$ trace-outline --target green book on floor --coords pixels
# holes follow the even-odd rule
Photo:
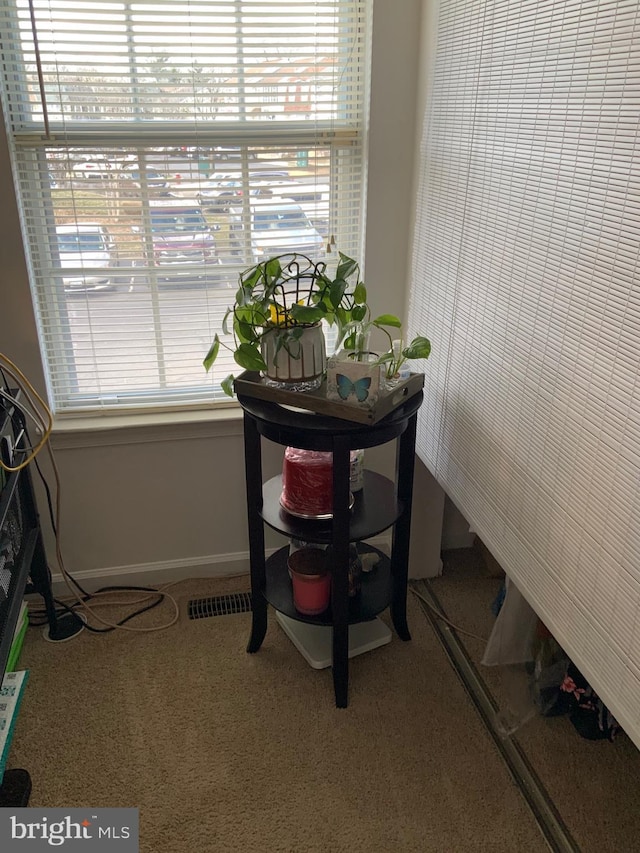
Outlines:
[[[23,693],[28,679],[29,670],[14,672],[6,672],[0,687],[0,783],[2,782],[14,729]]]
[[[17,666],[24,639],[29,622],[26,605],[24,605],[24,614],[21,610],[21,615],[17,624],[7,662],[6,672],[10,672],[15,670]]]

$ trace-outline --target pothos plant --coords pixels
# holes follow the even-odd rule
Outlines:
[[[365,317],[357,321],[352,320],[344,326],[342,346],[348,358],[358,361],[368,361],[375,365],[384,365],[386,378],[390,379],[398,376],[403,365],[409,360],[429,357],[431,350],[431,342],[423,335],[416,336],[407,344],[402,338],[402,321],[394,315],[384,314],[370,320],[370,308],[366,305]],[[388,339],[388,348],[381,354],[369,352],[369,336],[373,329],[379,329]],[[397,330],[394,337],[393,330]],[[376,357],[371,360],[372,355]]]
[[[359,264],[354,260],[340,252],[335,276],[328,275],[328,264],[298,253],[281,254],[261,261],[239,275],[239,284],[233,305],[227,308],[221,326],[221,333],[227,340],[216,333],[202,364],[208,372],[223,348],[233,353],[234,360],[244,370],[263,371],[267,369],[262,352],[262,341],[267,332],[277,331],[275,355],[284,347],[294,359],[299,349],[294,346],[307,328],[324,320],[330,325],[338,325],[338,338],[343,338],[346,330],[353,324],[361,322],[369,316],[366,289],[360,278]],[[233,396],[234,375],[230,374],[220,383],[226,395]]]

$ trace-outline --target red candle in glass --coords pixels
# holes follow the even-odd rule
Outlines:
[[[309,517],[331,516],[333,509],[333,464],[331,452],[310,451],[287,446],[284,454],[283,471],[283,490],[281,500],[283,507],[294,514]]]

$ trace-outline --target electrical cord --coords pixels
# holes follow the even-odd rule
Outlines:
[[[0,389],[0,405],[5,414],[11,421],[16,436],[18,437],[13,440],[15,445],[21,442],[25,434],[25,429],[23,421],[15,411],[17,404],[13,397]],[[24,451],[32,452],[35,448],[30,444],[26,447],[18,448]],[[26,414],[23,410],[23,415]]]
[[[87,623],[83,624],[85,628],[92,633],[109,633],[137,616],[158,606],[164,599],[164,593],[149,587],[109,587],[88,595],[90,599],[106,590],[121,591],[140,590],[156,594],[157,598],[149,604],[131,613],[114,625],[103,628],[97,628]],[[38,611],[29,609],[29,623],[36,627],[48,624],[45,610]],[[54,598],[54,602],[57,606],[56,615],[62,615],[66,613],[77,615],[76,606],[71,606],[63,600]],[[91,606],[129,605],[148,600],[148,595],[144,598],[126,602],[116,601],[102,601],[96,602]],[[41,617],[39,622],[31,619],[35,616]]]
[[[172,602],[174,610],[174,615],[168,622],[161,626],[151,627],[125,625],[126,619],[120,623],[111,622],[98,614],[95,607],[82,597],[72,585],[75,581],[66,569],[61,548],[60,524],[61,512],[60,502],[61,494],[60,476],[56,461],[49,442],[46,447],[52,467],[56,483],[55,515],[57,531],[55,538],[55,550],[59,568],[65,582],[73,599],[91,615],[96,621],[105,626],[135,632],[151,632],[165,629],[176,623],[179,617],[179,608],[176,601],[166,590],[168,585],[161,589],[154,590],[155,593],[160,593]],[[100,594],[92,595],[92,599]]]
[[[31,443],[25,423],[21,427],[29,445],[16,449],[27,455],[19,465],[13,467],[0,459],[0,466],[8,473],[18,472],[34,461],[42,450],[46,449],[54,475],[56,485],[54,502],[48,483],[36,461],[36,467],[44,485],[55,542],[55,551],[59,569],[71,597],[65,600],[53,599],[61,614],[69,611],[77,615],[76,608],[83,609],[96,621],[106,627],[98,628],[83,620],[88,631],[98,633],[106,633],[118,629],[136,632],[152,632],[166,629],[178,621],[179,609],[177,601],[166,590],[179,581],[166,584],[159,588],[143,587],[107,587],[92,593],[87,592],[66,569],[62,552],[60,532],[61,528],[61,482],[58,468],[49,439],[53,428],[53,414],[45,402],[19,368],[4,354],[0,352],[0,370],[7,388],[7,374],[23,394],[28,405],[14,399],[6,392],[2,392],[2,400],[9,401],[25,416],[34,422],[43,436],[35,447]],[[146,591],[155,597],[145,606],[129,614],[118,622],[113,622],[99,615],[96,611],[98,607],[120,605],[124,602],[113,600],[113,593],[123,591]],[[157,606],[166,599],[172,603],[174,612],[172,618],[163,625],[150,627],[132,626],[125,624],[137,616]],[[128,605],[148,602],[149,595],[123,604]],[[104,595],[111,596],[110,601],[98,601],[94,600]],[[34,609],[32,615],[36,618],[44,612]]]
[[[30,407],[30,409],[20,402],[12,400],[16,407],[36,423],[37,427],[42,431],[42,437],[38,443],[16,467],[5,463],[0,457],[0,467],[8,473],[14,473],[20,471],[27,466],[48,443],[53,426],[53,416],[48,406],[19,368],[9,359],[0,352],[0,362],[3,368],[3,376],[5,371],[21,390]],[[10,396],[3,392],[3,398]],[[33,402],[35,396],[37,403]]]
[[[423,602],[437,618],[441,620],[447,624],[457,632],[470,637],[481,641],[486,644],[488,642],[486,638],[481,637],[473,633],[459,627],[446,617],[442,612],[435,608],[431,602],[417,590],[412,585],[409,588],[413,594]]]
[[[58,534],[57,525],[55,517],[51,493],[49,485],[36,458],[34,462],[45,492],[50,522],[54,536],[57,540]],[[80,593],[88,599],[92,596],[88,591],[84,589],[72,575],[69,575],[69,579]]]
[[[13,397],[0,387],[0,396],[3,407],[6,413],[11,419],[14,428],[18,430],[20,437],[24,428],[23,423],[11,409],[16,408],[25,416],[33,420],[39,430],[41,426],[40,422],[29,409],[24,406],[21,402]],[[27,448],[32,453],[35,448],[31,446]],[[6,406],[8,402],[11,406]]]

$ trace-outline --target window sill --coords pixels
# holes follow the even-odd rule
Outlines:
[[[236,403],[231,406],[219,407],[212,409],[163,412],[134,412],[123,414],[64,416],[56,418],[51,437],[52,445],[56,451],[76,448],[184,440],[243,435],[242,408]]]

